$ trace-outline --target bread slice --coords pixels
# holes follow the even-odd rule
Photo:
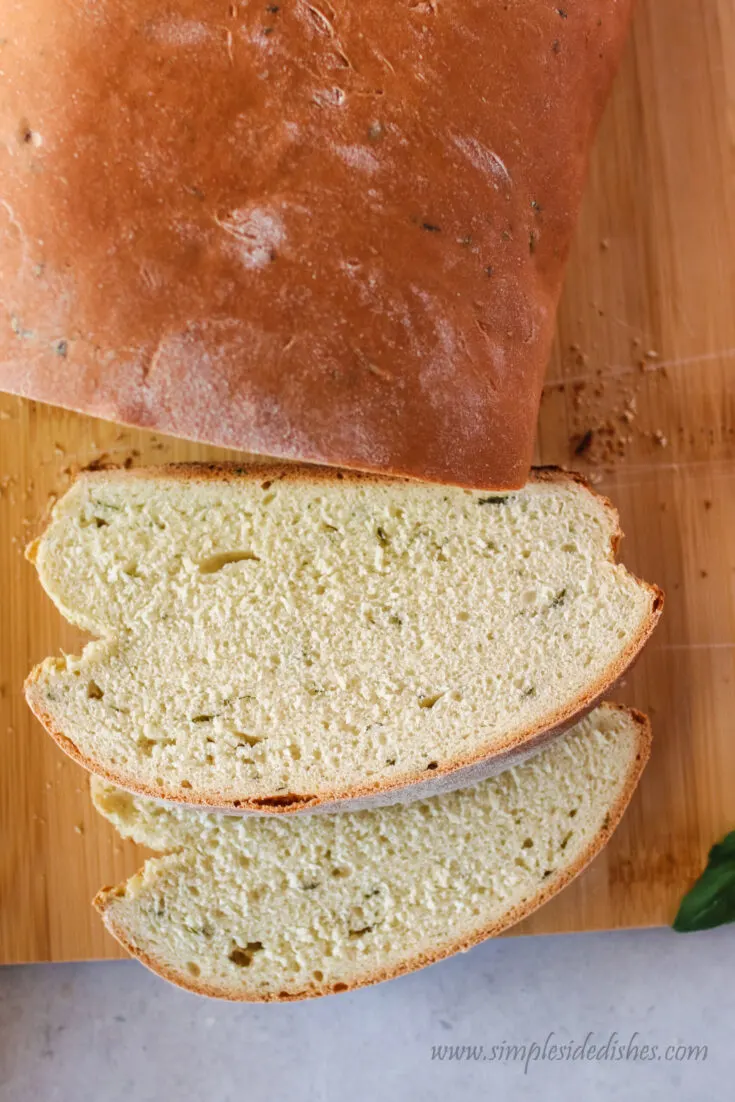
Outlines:
[[[42,584],[67,618],[103,638],[88,645],[81,656],[48,659],[30,675],[26,689],[31,708],[64,749],[98,775],[144,795],[225,809],[283,812],[364,800],[388,802],[414,784],[424,796],[486,777],[591,706],[637,654],[658,619],[661,596],[613,561],[619,533],[613,506],[566,473],[539,471],[524,490],[503,496],[315,469],[185,466],[84,475],[55,507],[50,527],[31,550]]]
[[[529,761],[474,787],[406,805],[338,815],[313,815],[287,819],[217,815],[158,804],[97,781],[92,788],[96,807],[125,836],[159,850],[175,850],[167,856],[153,858],[128,882],[99,893],[95,903],[111,933],[136,957],[161,976],[200,994],[245,1001],[291,1000],[343,991],[397,976],[461,951],[519,921],[562,889],[600,850],[619,821],[648,758],[651,731],[644,715],[605,704]]]

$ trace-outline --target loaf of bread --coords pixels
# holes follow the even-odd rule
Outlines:
[[[341,815],[314,815],[285,820],[224,816],[167,807],[96,781],[93,788],[96,807],[127,837],[170,855],[152,859],[128,882],[100,893],[95,901],[111,933],[138,959],[164,977],[195,992],[230,999],[257,1001],[296,999],[342,991],[394,977],[463,950],[517,922],[564,887],[600,850],[617,824],[648,758],[650,734],[645,717],[606,704],[531,760],[477,786],[412,804]]]
[[[62,748],[94,772],[128,789],[168,800],[245,811],[285,812],[405,798],[406,787],[418,786],[415,795],[430,794],[486,777],[570,722],[608,690],[640,650],[658,619],[662,596],[613,561],[619,534],[616,510],[571,474],[538,470],[524,490],[501,495],[311,468],[183,467],[85,474],[56,505],[47,532],[28,550],[46,590],[66,617],[98,637],[80,656],[47,659],[27,682],[28,703]]]
[[[277,4],[188,0],[69,3],[27,0],[3,6],[0,118],[0,388],[112,419],[254,452],[485,488],[519,488],[528,476],[540,390],[567,250],[578,210],[589,148],[622,48],[633,0],[369,0],[338,4],[325,0],[282,0]]]

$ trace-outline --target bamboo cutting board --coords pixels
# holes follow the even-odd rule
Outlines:
[[[551,932],[668,923],[683,893],[702,868],[711,842],[735,826],[735,300],[735,0],[640,0],[631,43],[597,144],[587,197],[566,284],[541,415],[538,460],[577,466],[618,504],[627,536],[622,555],[629,566],[668,591],[665,617],[652,643],[618,694],[651,714],[656,737],[652,763],[612,844],[573,886],[517,929],[521,932]],[[84,773],[59,752],[31,716],[22,697],[22,681],[34,662],[61,649],[76,652],[83,641],[46,599],[21,551],[79,466],[225,457],[227,453],[116,426],[0,394],[0,961],[66,960],[120,955],[88,904],[96,890],[135,871],[143,853],[120,839],[91,811]]]

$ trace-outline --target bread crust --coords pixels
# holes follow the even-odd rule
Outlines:
[[[240,991],[235,992],[198,983],[192,978],[167,968],[154,958],[139,950],[115,924],[109,912],[109,900],[122,886],[101,889],[92,902],[112,936],[133,956],[150,970],[175,985],[196,994],[237,1002],[277,1002],[296,1001],[354,990],[382,982],[415,971],[460,952],[467,951],[486,939],[500,934],[530,915],[564,888],[584,870],[605,846],[621,820],[650,756],[652,735],[649,718],[636,709],[606,703],[605,708],[628,714],[635,724],[638,742],[637,753],[631,764],[623,789],[600,831],[574,863],[557,877],[552,877],[540,891],[508,913],[502,921],[483,927],[474,933],[429,953],[421,953],[393,968],[380,969],[359,977],[351,984],[320,988],[316,983],[298,991],[284,991],[276,995],[263,996]]]
[[[654,630],[663,609],[664,595],[660,587],[638,580],[651,596],[651,611],[637,634],[600,679],[533,728],[520,728],[491,749],[481,748],[470,754],[461,755],[433,769],[429,778],[425,772],[413,771],[383,782],[358,784],[342,789],[334,788],[318,794],[284,793],[230,800],[223,796],[200,796],[196,802],[166,789],[146,786],[127,775],[108,768],[81,752],[69,735],[59,729],[35,688],[43,670],[43,662],[32,670],[25,682],[26,699],[36,717],[64,752],[90,772],[126,790],[156,799],[214,811],[248,814],[295,814],[357,810],[436,795],[482,781],[530,756],[594,708],[610,692],[635,661]],[[395,483],[395,478],[300,465],[216,463],[200,464],[184,463],[130,470],[110,469],[100,472],[83,472],[78,478],[99,482],[170,478],[186,481],[217,480],[231,482],[257,480],[276,481],[283,478],[314,483],[339,481],[355,484]],[[597,499],[609,515],[612,529],[609,559],[614,562],[622,536],[617,511],[608,498],[596,492],[580,474],[553,467],[532,468],[529,483],[575,483]]]
[[[170,0],[164,8],[139,0],[101,6],[26,0],[3,11],[3,88],[0,121],[6,148],[0,157],[0,388],[107,419],[250,452],[496,489],[520,488],[531,463],[535,423],[563,271],[583,189],[588,153],[625,41],[633,0],[524,0],[522,6],[482,0],[423,5],[361,0],[328,17],[305,2],[271,6],[240,3],[222,14],[199,0]]]

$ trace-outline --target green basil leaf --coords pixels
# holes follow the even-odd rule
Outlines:
[[[735,921],[735,831],[731,831],[721,842],[714,845],[710,851],[707,867],[682,901],[672,928],[678,932],[691,932],[712,928]]]

